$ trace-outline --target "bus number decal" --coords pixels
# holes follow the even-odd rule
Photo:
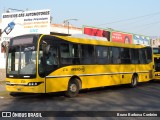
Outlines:
[[[80,71],[84,72],[85,71],[85,67],[83,65],[82,67],[72,68],[71,71]]]
[[[63,68],[63,71],[68,71],[68,69],[67,68]]]
[[[21,80],[21,83],[25,83],[25,80]]]

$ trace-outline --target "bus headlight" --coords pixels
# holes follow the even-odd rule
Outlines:
[[[29,83],[28,82],[28,86],[31,86],[33,84]]]
[[[29,86],[37,86],[41,84],[42,83],[44,82],[30,82],[26,85]]]
[[[155,76],[160,76],[159,72],[158,74],[155,74]]]
[[[10,85],[10,82],[8,81],[6,81],[6,85]]]

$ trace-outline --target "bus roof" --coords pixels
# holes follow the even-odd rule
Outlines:
[[[95,39],[85,38],[79,38],[72,36],[55,36],[57,37],[65,40],[68,41],[75,43],[89,44],[96,45],[112,46],[119,47],[134,48],[142,48],[147,47],[149,46],[139,45],[133,44],[129,44],[114,42],[106,41],[99,39],[100,40]]]
[[[53,35],[37,34],[25,34],[27,35],[22,35],[14,37],[14,38],[19,37],[31,35],[38,36],[42,36],[40,35],[45,36],[53,36],[58,38],[63,39],[67,41],[73,42],[74,43],[89,44],[95,45],[110,46],[120,47],[131,48],[142,48],[147,47],[149,46],[139,45],[133,44],[129,44],[114,42],[106,41],[108,40],[103,38],[103,39],[100,37],[85,37],[83,34],[82,37],[80,36],[77,37],[77,35],[73,36],[65,36]]]

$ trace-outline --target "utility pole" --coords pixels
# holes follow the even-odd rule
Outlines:
[[[69,25],[69,21],[73,20],[76,21],[79,19],[67,19],[63,21],[65,22],[63,23],[67,24],[68,28],[68,35],[69,33],[69,27],[70,29]]]

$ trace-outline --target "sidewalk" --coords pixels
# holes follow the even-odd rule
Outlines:
[[[3,81],[5,81],[6,75],[6,70],[4,69],[0,69],[0,82]]]
[[[0,92],[5,91],[6,91],[5,85],[6,71],[5,69],[0,69]]]
[[[0,92],[5,91],[6,91],[5,85],[5,81],[0,81]]]

